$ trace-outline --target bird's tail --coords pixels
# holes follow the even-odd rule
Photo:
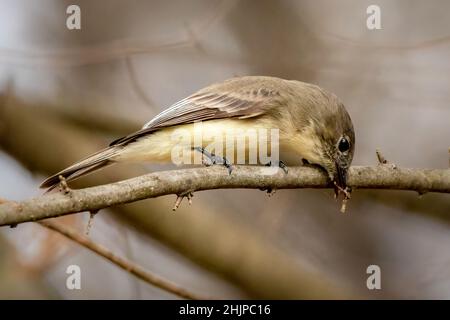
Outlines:
[[[70,181],[113,164],[115,161],[113,160],[114,156],[118,154],[120,147],[116,146],[110,146],[90,156],[55,174],[46,179],[40,186],[40,188],[45,188],[49,191],[55,188],[60,182],[60,176],[62,176],[66,181]]]

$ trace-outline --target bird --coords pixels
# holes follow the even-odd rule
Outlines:
[[[248,143],[232,144],[237,146],[230,158],[222,157],[221,147],[216,147],[214,153],[207,148],[215,138],[225,137],[225,132],[232,132],[230,139],[248,139],[248,132],[260,132],[257,130],[276,130],[277,141],[271,136],[268,143],[277,147],[276,152],[280,160],[274,162],[284,169],[287,168],[286,161],[290,165],[307,164],[317,166],[326,172],[330,180],[334,185],[336,194],[347,189],[347,174],[353,158],[355,147],[355,134],[351,118],[343,104],[336,95],[327,91],[316,85],[299,81],[266,76],[244,76],[230,79],[210,85],[177,102],[157,115],[143,126],[140,130],[115,140],[105,148],[47,178],[39,187],[51,190],[60,184],[61,179],[70,181],[111,165],[122,162],[139,162],[162,163],[174,162],[174,158],[181,151],[185,152],[184,159],[192,159],[193,155],[199,154],[211,164],[222,164],[228,168],[230,173],[238,154],[244,154],[247,162],[250,154],[256,148]],[[258,158],[255,165],[269,165]],[[200,136],[201,140],[196,142],[195,136]]]

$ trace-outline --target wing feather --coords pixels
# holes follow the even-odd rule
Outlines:
[[[283,99],[276,85],[280,79],[275,82],[274,78],[265,78],[261,81],[256,81],[250,77],[245,77],[228,80],[222,83],[213,85],[203,89],[184,99],[180,100],[145,124],[141,130],[120,139],[113,141],[110,145],[126,144],[135,141],[139,138],[162,128],[172,126],[200,121],[228,118],[232,118],[245,119],[260,116],[281,103]]]

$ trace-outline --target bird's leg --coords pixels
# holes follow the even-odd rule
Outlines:
[[[280,159],[279,163],[279,167],[287,174],[288,172],[288,168],[286,164],[282,161]]]
[[[279,162],[278,160],[278,164],[279,168],[281,168],[284,172],[286,174],[288,173],[288,169],[287,165],[284,162],[280,160]],[[267,166],[269,167],[272,166],[272,161],[269,161],[269,162],[264,165]]]
[[[206,157],[210,162],[211,163],[203,163],[207,166],[217,164],[225,166],[227,169],[230,175],[233,169],[233,168],[229,160],[224,157],[217,156],[213,153],[208,152],[205,148],[201,147],[193,147],[193,149],[202,153],[202,155]]]

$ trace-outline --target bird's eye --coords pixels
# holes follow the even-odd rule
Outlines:
[[[350,144],[348,140],[346,138],[342,137],[339,142],[338,147],[338,148],[340,152],[345,152],[349,150],[350,148]]]

